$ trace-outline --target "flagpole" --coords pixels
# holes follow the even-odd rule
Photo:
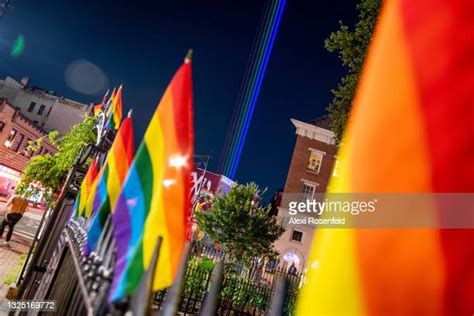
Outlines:
[[[211,157],[210,155],[203,155],[205,156],[198,155],[194,155],[194,158],[196,158],[200,160],[200,161],[203,165],[203,169],[202,180],[198,185],[195,195],[196,199],[193,201],[192,210],[192,216],[194,216],[195,207],[196,207],[198,199],[204,184],[204,180],[207,172],[209,161]]]
[[[216,265],[212,273],[213,274],[210,287],[207,296],[204,301],[200,312],[199,313],[200,316],[215,315],[218,308],[217,303],[218,305],[218,300],[221,289],[223,285],[224,275],[224,265],[223,261],[219,261]]]
[[[184,60],[184,63],[190,63],[192,61],[193,49],[189,49]]]
[[[287,275],[280,275],[274,287],[274,293],[271,299],[268,314],[268,316],[281,316],[285,315],[285,300],[287,296],[289,284],[288,283],[289,281]]]

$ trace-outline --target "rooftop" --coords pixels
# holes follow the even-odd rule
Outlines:
[[[78,108],[84,108],[88,106],[83,103],[66,98],[63,96],[58,96],[54,91],[46,89],[31,85],[30,82],[31,81],[29,77],[24,77],[19,81],[12,77],[7,76],[2,80],[0,79],[1,84],[8,86],[15,89],[22,89],[26,93],[35,95],[39,97],[52,100],[56,100],[61,103]]]
[[[331,120],[328,114],[323,116],[319,117],[312,120],[308,122],[308,123],[324,129],[331,130]]]

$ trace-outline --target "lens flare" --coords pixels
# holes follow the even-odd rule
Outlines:
[[[97,95],[103,93],[108,87],[109,83],[109,79],[100,67],[90,61],[83,59],[72,61],[65,70],[65,80],[67,85],[72,89],[80,93],[88,95]]]
[[[11,56],[16,57],[20,56],[24,50],[25,44],[25,39],[23,35],[21,33],[16,39],[13,44],[11,49],[10,54]]]

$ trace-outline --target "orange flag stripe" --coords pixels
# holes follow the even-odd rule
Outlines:
[[[330,184],[331,192],[474,192],[474,106],[474,65],[472,61],[474,20],[474,2],[465,0],[446,1],[436,0],[394,0],[385,2],[369,53],[340,152],[340,173]],[[472,313],[474,306],[474,268],[469,263],[474,256],[474,247],[465,241],[474,239],[474,230],[396,229],[319,229],[316,234],[309,264],[307,283],[302,289],[297,310],[300,315],[385,315],[460,315]]]

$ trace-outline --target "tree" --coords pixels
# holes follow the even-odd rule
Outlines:
[[[359,19],[355,26],[354,31],[350,31],[349,27],[340,21],[340,26],[338,30],[331,33],[325,41],[325,46],[328,51],[333,52],[337,52],[344,66],[348,68],[348,72],[341,80],[336,89],[330,90],[333,94],[333,98],[327,109],[332,122],[331,128],[336,135],[337,140],[340,141],[342,136],[353,100],[361,73],[363,64],[376,22],[380,7],[381,0],[361,0],[356,6],[359,13]]]
[[[208,234],[214,241],[218,241],[235,260],[242,261],[247,261],[254,257],[260,257],[273,254],[273,242],[277,240],[284,231],[281,225],[277,224],[275,217],[269,215],[269,207],[263,207],[258,204],[261,194],[259,187],[254,183],[250,183],[243,185],[234,185],[226,195],[218,195],[214,200],[210,209],[196,214],[198,224],[204,232]]]
[[[71,130],[64,136],[60,136],[56,130],[48,134],[48,138],[58,150],[58,152],[51,154],[38,155],[31,158],[23,171],[23,176],[18,190],[34,194],[42,188],[45,192],[45,199],[48,203],[52,202],[57,192],[61,189],[62,185],[66,178],[69,170],[72,166],[82,147],[95,142],[96,138],[96,132],[94,131],[95,123],[95,119],[87,115],[82,122],[73,126]],[[40,137],[37,141],[30,142],[26,150],[34,153],[38,151],[44,139]]]

